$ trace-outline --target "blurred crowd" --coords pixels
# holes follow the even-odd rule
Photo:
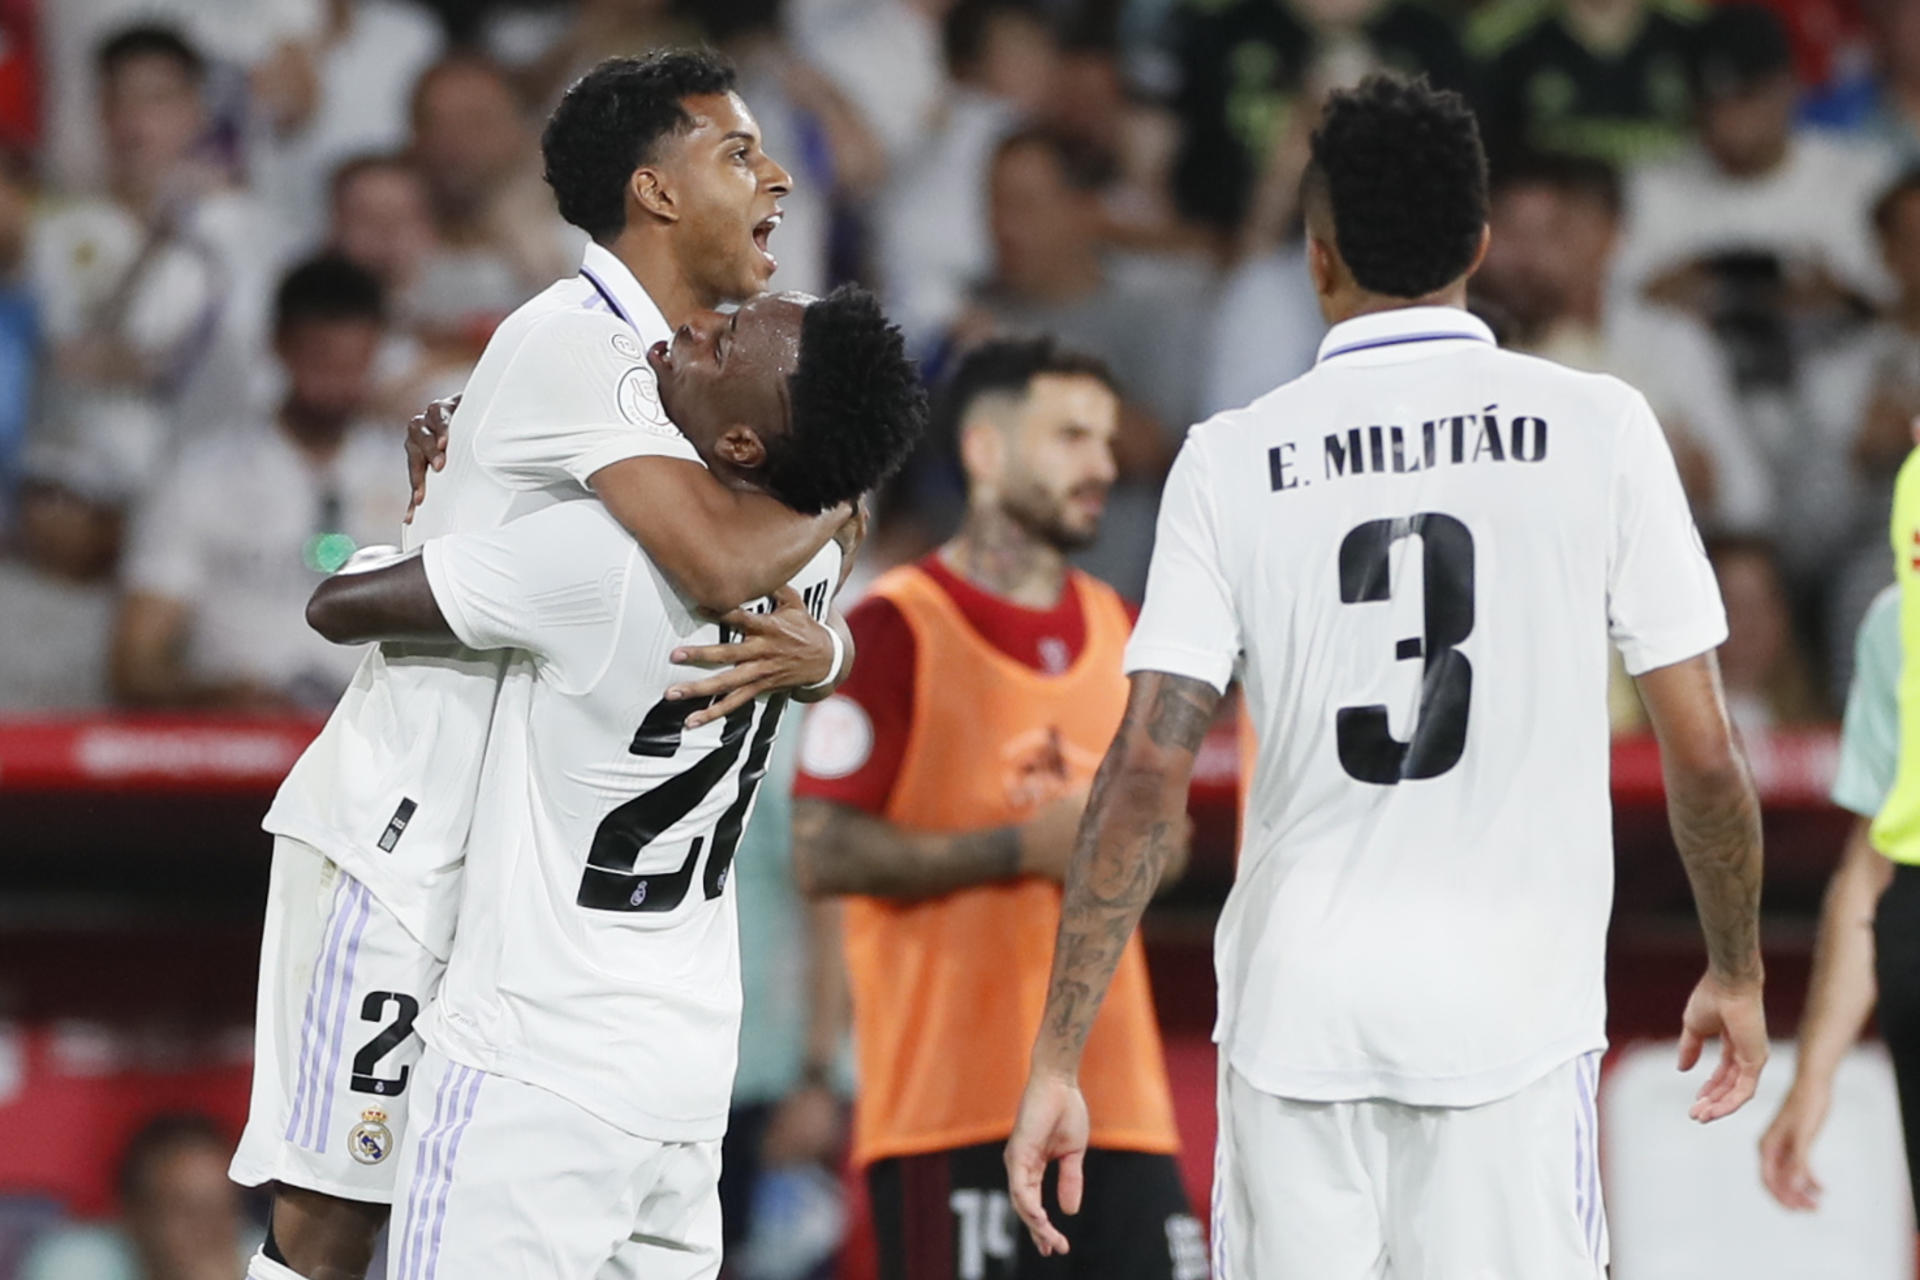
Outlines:
[[[307,633],[300,607],[315,581],[362,545],[393,541],[406,496],[398,446],[403,421],[432,397],[456,390],[498,319],[579,260],[581,238],[559,220],[539,174],[538,123],[572,77],[604,56],[701,41],[732,56],[771,150],[798,178],[775,242],[781,287],[818,292],[849,277],[878,288],[931,379],[985,334],[1045,330],[1112,363],[1128,396],[1109,519],[1085,564],[1131,594],[1142,587],[1159,485],[1189,423],[1257,396],[1310,365],[1322,332],[1305,266],[1295,198],[1320,95],[1380,67],[1422,72],[1476,102],[1495,165],[1494,242],[1475,300],[1509,345],[1628,379],[1647,393],[1668,430],[1735,617],[1724,665],[1745,728],[1829,718],[1845,684],[1853,624],[1889,573],[1883,511],[1920,402],[1920,125],[1920,0],[1793,0],[1696,8],[1670,0],[573,0],[0,0],[0,702],[0,711],[131,708],[321,709],[340,692],[356,659]],[[918,553],[948,531],[962,504],[950,441],[933,440],[879,506],[874,567]]]

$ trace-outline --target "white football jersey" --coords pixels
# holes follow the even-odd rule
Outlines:
[[[631,273],[608,250],[590,244],[580,275],[556,283],[509,316],[491,338],[469,382],[452,424],[446,468],[429,477],[428,496],[406,533],[409,547],[440,534],[489,530],[558,501],[590,496],[585,482],[596,470],[629,457],[661,455],[698,461],[697,454],[665,416],[644,350],[672,331]],[[309,843],[355,876],[435,954],[446,959],[457,912],[459,875],[487,734],[506,661],[503,654],[386,644],[369,652],[322,733],[295,764],[264,821],[266,830]]]
[[[426,1041],[458,1062],[549,1089],[628,1132],[659,1141],[703,1141],[723,1134],[736,1059],[741,998],[735,906],[725,887],[787,700],[783,694],[751,702],[721,721],[686,730],[684,720],[704,701],[666,702],[665,689],[706,672],[669,661],[676,646],[716,643],[718,625],[695,614],[599,503],[566,503],[485,534],[457,535],[428,542],[422,554],[436,600],[455,633],[474,648],[525,650],[499,702],[471,833],[456,945],[438,999],[421,1024]],[[841,551],[830,542],[791,583],[822,621],[840,575]]]
[[[1453,308],[1409,308],[1343,322],[1328,335],[1314,370],[1245,407],[1193,427],[1167,483],[1145,604],[1127,654],[1128,671],[1161,671],[1225,686],[1239,673],[1259,746],[1238,873],[1215,940],[1222,1008],[1216,1034],[1236,1071],[1266,1093],[1316,1102],[1381,1098],[1419,1105],[1474,1105],[1510,1095],[1577,1055],[1604,1046],[1603,952],[1613,889],[1607,691],[1609,635],[1634,675],[1709,651],[1726,638],[1725,613],[1663,433],[1642,396],[1618,380],[1499,350],[1483,323]]]

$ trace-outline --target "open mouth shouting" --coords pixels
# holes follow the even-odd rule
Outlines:
[[[765,261],[770,274],[778,269],[778,260],[769,250],[768,245],[773,231],[778,227],[784,216],[783,211],[776,206],[772,213],[755,225],[751,234],[756,249]]]

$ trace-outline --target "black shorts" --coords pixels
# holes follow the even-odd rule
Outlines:
[[[1175,1159],[1167,1155],[1095,1149],[1085,1155],[1083,1203],[1080,1214],[1068,1218],[1059,1212],[1051,1170],[1045,1186],[1046,1208],[1071,1243],[1069,1254],[1043,1259],[1010,1205],[1001,1144],[997,1143],[878,1161],[867,1170],[882,1280],[1207,1280],[1209,1259],[1203,1232],[1190,1207]]]
[[[1904,1133],[1911,1187],[1914,1192],[1916,1214],[1920,1216],[1920,867],[1896,865],[1893,879],[1879,902],[1874,925],[1879,1027],[1893,1062]]]

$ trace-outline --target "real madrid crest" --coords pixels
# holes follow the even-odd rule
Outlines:
[[[361,1164],[372,1165],[380,1163],[390,1154],[394,1146],[393,1134],[387,1124],[388,1116],[382,1109],[375,1107],[362,1111],[360,1120],[349,1132],[347,1145],[352,1158]]]

